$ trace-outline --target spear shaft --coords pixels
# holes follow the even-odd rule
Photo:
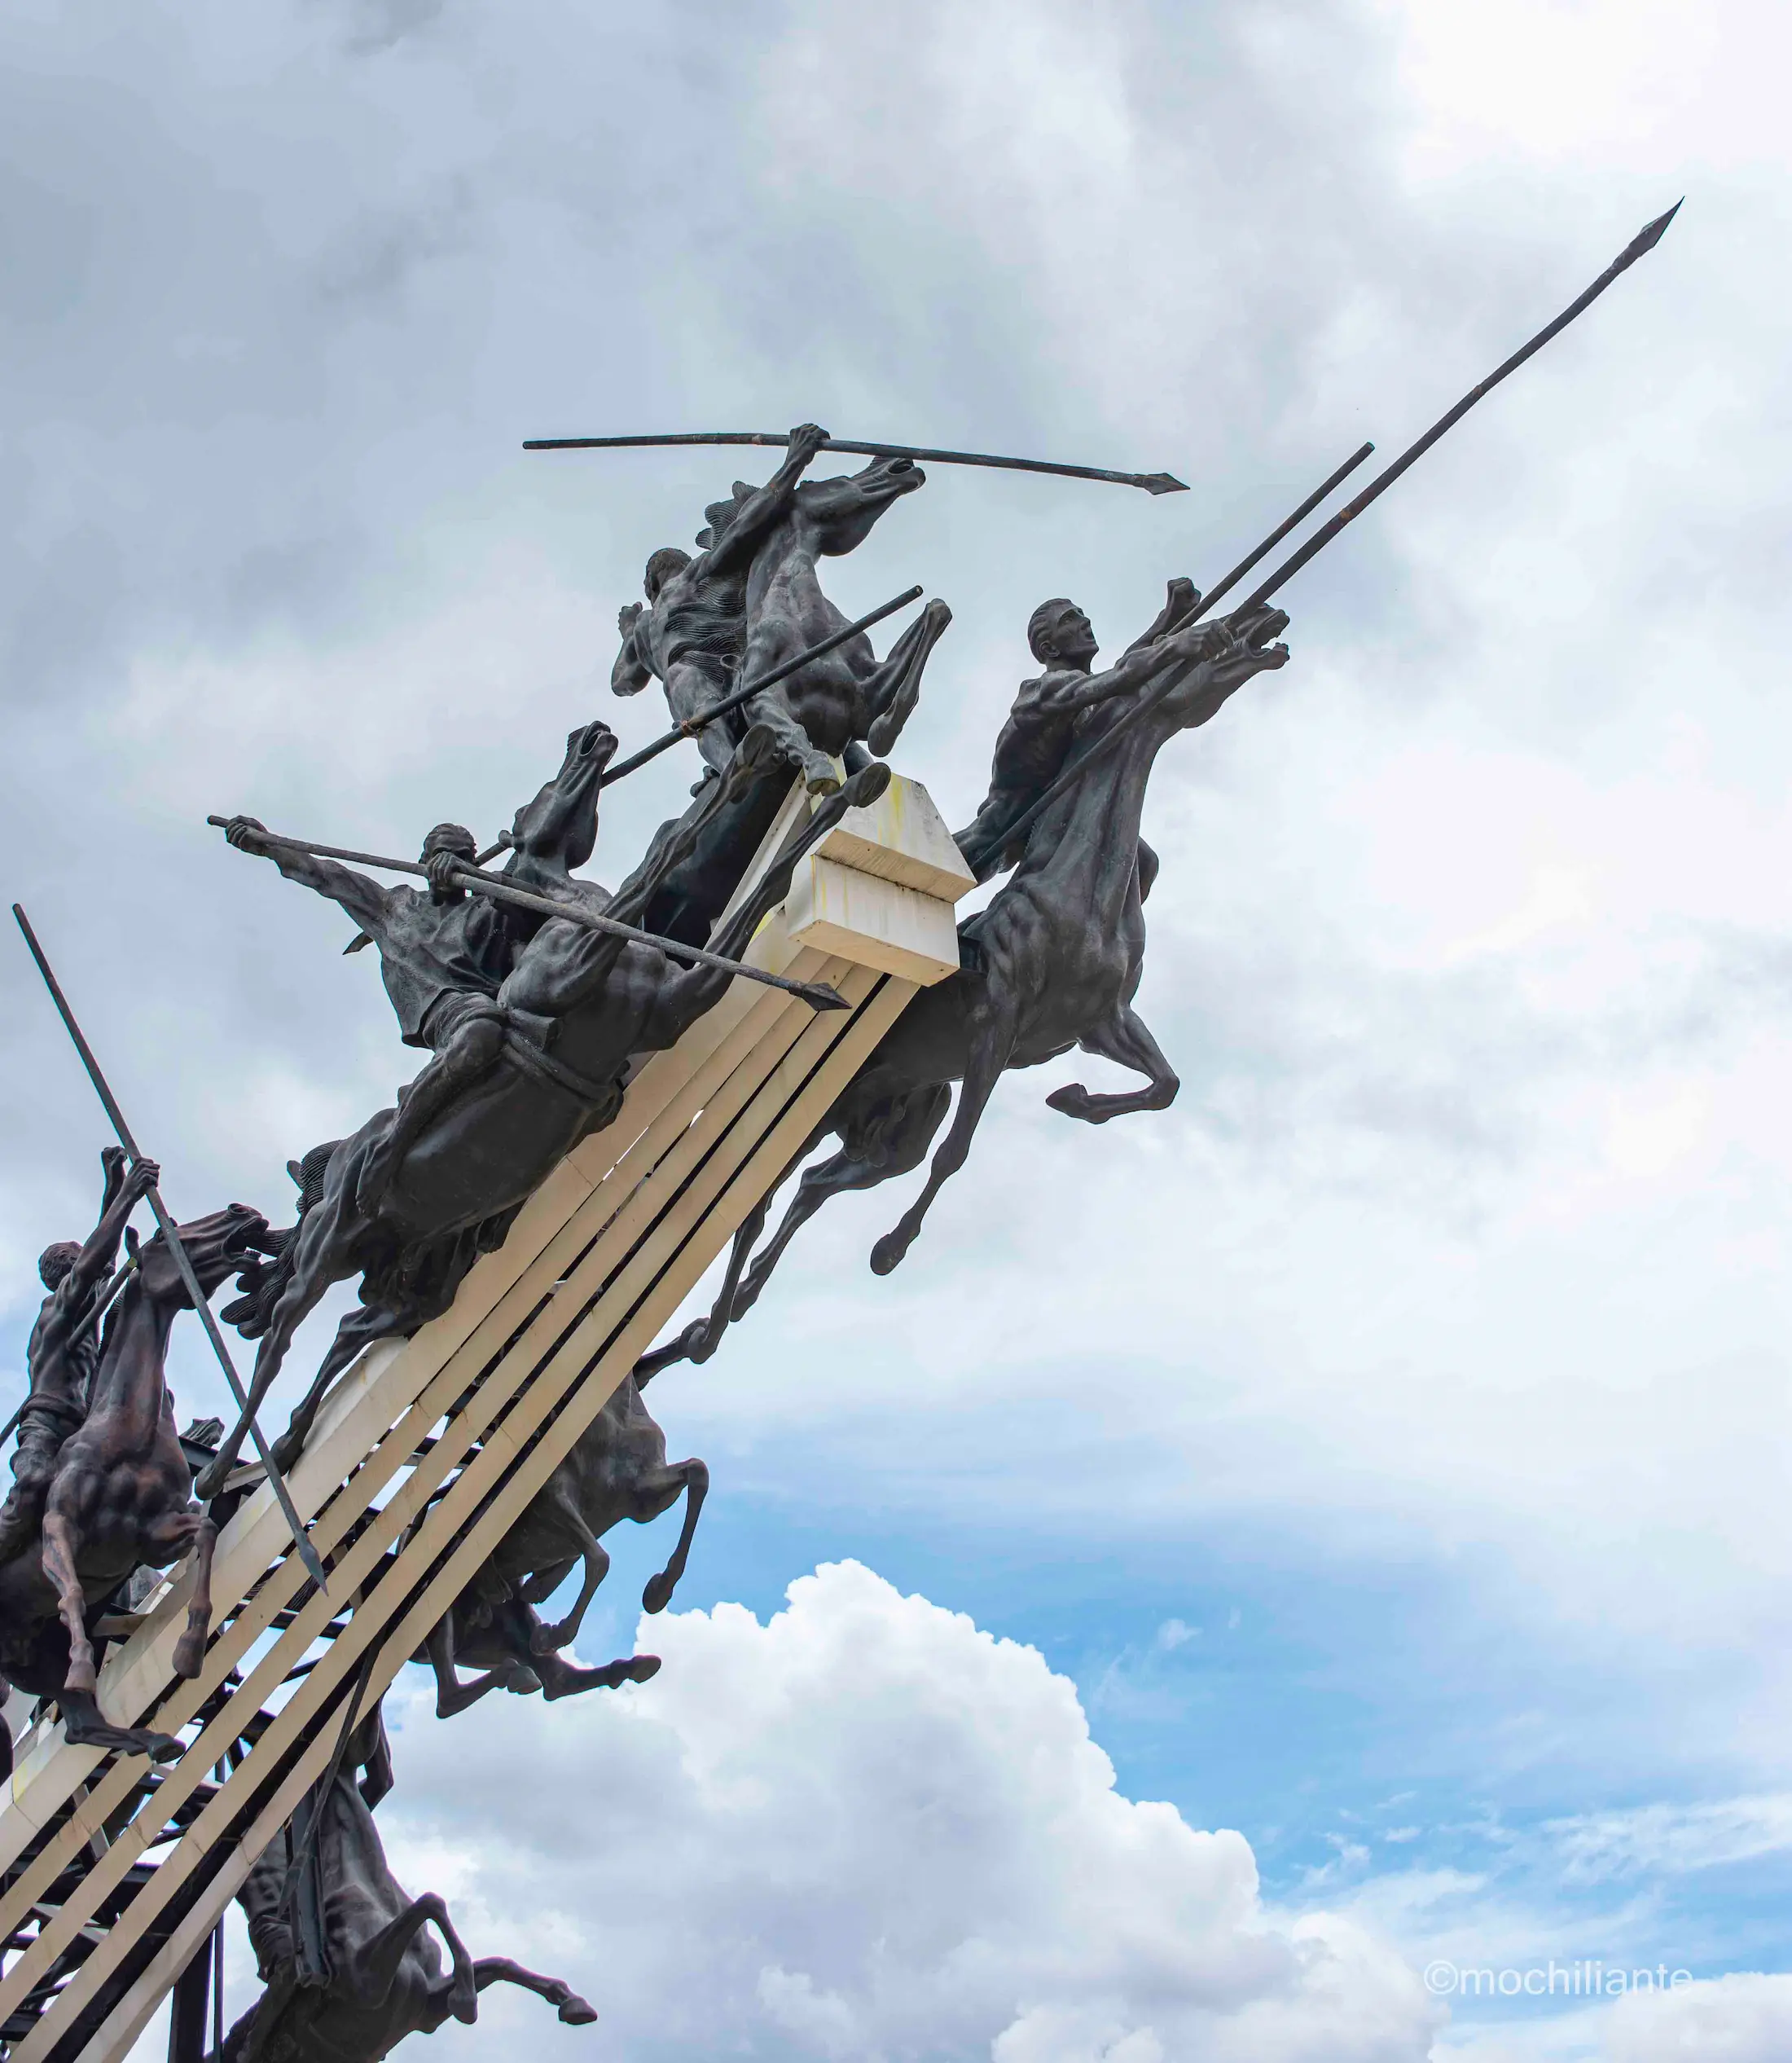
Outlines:
[[[453,871],[455,885],[492,899],[630,941],[652,945],[669,956],[739,975],[796,996],[817,1011],[844,1010],[850,1006],[838,993],[826,983],[799,982],[711,951],[654,934],[578,904],[538,895],[462,864]],[[258,843],[428,879],[428,868],[418,863],[282,836],[263,830],[256,834]],[[209,825],[227,829],[231,820],[215,814],[207,816]]]
[[[1168,473],[1135,473],[1014,457],[829,438],[824,448],[849,454],[876,457],[904,457],[913,460],[1026,472],[1129,486],[1155,495],[1188,490],[1187,484]],[[716,432],[641,434],[609,437],[531,439],[523,444],[525,451],[607,449],[704,446],[786,446],[790,440],[786,433]]]
[[[1192,621],[1209,614],[1216,602],[1234,586],[1326,499],[1341,482],[1370,457],[1375,448],[1373,442],[1367,442],[1308,496],[1292,513],[1203,596]]]
[[[604,771],[597,783],[600,789],[613,784],[684,739],[699,735],[709,724],[741,706],[762,691],[781,681],[920,597],[924,589],[917,584],[789,660],[733,692],[696,718],[679,724],[630,757]]]
[[[1265,601],[1342,531],[1491,390],[1526,362],[1588,308],[1625,271],[1657,245],[1683,203],[1679,203],[1643,227],[1618,257],[1579,297],[1460,400],[1266,578],[1238,608],[1245,612]]]
[[[11,909],[35,963],[120,1141],[134,1164],[143,1158],[122,1112],[70,1008],[22,907],[15,902]],[[240,1410],[248,1414],[248,1401],[208,1300],[157,1187],[151,1187],[146,1197]],[[292,1532],[299,1556],[321,1592],[327,1587],[324,1568],[305,1532],[254,1415],[248,1414],[248,1427],[278,1504]]]
[[[1230,613],[1242,618],[1263,604],[1289,578],[1335,537],[1487,394],[1579,315],[1623,271],[1658,244],[1681,204],[1645,226],[1613,262],[1579,298],[1469,393],[1400,455]],[[1140,693],[1140,700],[1093,743],[1084,756],[1063,772],[1016,822],[1004,846],[1029,828],[1050,804],[1075,784],[1131,728],[1187,678],[1191,668],[1185,665]],[[1327,484],[1333,485],[1365,455],[1360,453]],[[1263,554],[1262,547],[1241,565],[1247,568]],[[1237,576],[1234,574],[1213,592],[1217,595]],[[1325,490],[1304,506],[1314,507]],[[1285,534],[1298,514],[1277,535]]]

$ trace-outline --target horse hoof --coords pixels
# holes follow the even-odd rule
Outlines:
[[[643,1609],[648,1614],[652,1615],[663,1612],[674,1595],[676,1581],[662,1572],[651,1577],[644,1587],[642,1597]]]
[[[1045,1098],[1048,1106],[1070,1117],[1085,1119],[1087,1116],[1089,1100],[1087,1091],[1081,1084],[1073,1084],[1057,1090]]]
[[[558,2017],[564,2023],[575,2026],[592,2025],[598,2018],[597,2012],[583,1998],[575,1994],[569,1996],[559,2008]]]
[[[909,1242],[896,1231],[880,1237],[872,1251],[870,1264],[872,1272],[880,1276],[885,1276],[894,1271],[905,1256]]]
[[[200,1502],[209,1502],[220,1493],[231,1469],[218,1461],[214,1461],[208,1465],[193,1481],[193,1495]]]
[[[206,1635],[203,1630],[184,1631],[178,1642],[172,1660],[172,1668],[176,1676],[189,1681],[200,1674],[205,1650]]]
[[[807,772],[805,777],[805,787],[808,794],[817,798],[824,798],[838,792],[844,784],[831,764],[824,764]]]
[[[551,1625],[539,1625],[531,1630],[529,1645],[531,1654],[539,1656],[556,1652],[567,1643],[571,1636],[569,1630],[561,1624]]]
[[[642,1683],[650,1680],[658,1674],[662,1665],[661,1658],[650,1655],[638,1655],[630,1658],[622,1669],[621,1681]]]
[[[504,1689],[512,1694],[520,1696],[530,1695],[542,1688],[542,1679],[534,1670],[521,1664],[516,1664],[507,1669],[501,1679]]]
[[[878,800],[888,789],[893,772],[887,763],[880,760],[863,768],[848,781],[845,791],[850,807],[865,807]]]

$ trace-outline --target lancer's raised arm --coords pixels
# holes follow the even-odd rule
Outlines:
[[[237,850],[270,859],[284,877],[337,903],[366,931],[377,937],[389,911],[392,893],[370,878],[335,862],[270,838],[261,821],[243,814],[231,817],[226,829],[226,841]]]
[[[768,482],[740,499],[725,524],[704,552],[705,568],[717,573],[745,573],[755,550],[769,530],[783,517],[805,471],[828,442],[827,431],[811,423],[797,426],[790,433],[786,457]]]

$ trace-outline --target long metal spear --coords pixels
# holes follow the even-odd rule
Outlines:
[[[1467,394],[1258,586],[1238,608],[1248,611],[1267,600],[1370,505],[1482,398],[1584,311],[1619,275],[1658,244],[1684,200],[1645,226],[1618,257],[1578,298]]]
[[[1375,451],[1373,442],[1366,442],[1262,542],[1202,596],[1192,621],[1208,614],[1219,599],[1227,593],[1273,548],[1329,495],[1342,481],[1361,465]]]
[[[22,907],[15,902],[11,909],[38,970],[120,1141],[134,1164],[143,1158],[122,1112],[72,1011]],[[240,1410],[248,1413],[248,1401],[217,1324],[173,1221],[156,1186],[147,1190],[147,1200]],[[327,1577],[321,1560],[308,1537],[256,1419],[248,1415],[248,1428],[279,1507],[292,1532],[297,1552],[321,1594],[327,1589]]]
[[[597,783],[600,789],[613,784],[684,739],[699,735],[710,723],[739,708],[762,690],[784,680],[814,660],[825,655],[919,597],[925,590],[917,584],[789,660],[733,692],[696,718],[683,721],[626,759],[606,769]]]
[[[728,972],[795,995],[817,1011],[845,1010],[850,1005],[826,983],[799,982],[708,950],[657,935],[570,902],[558,901],[520,889],[468,865],[456,866],[450,876],[455,885],[500,901],[626,939],[653,945],[670,957]],[[428,869],[422,864],[360,851],[300,840],[261,830],[255,834],[258,842],[323,857],[428,878]],[[227,829],[231,820],[215,814],[207,816],[208,825]]]
[[[1188,490],[1187,484],[1168,473],[1134,473],[1060,463],[880,442],[859,442],[829,438],[824,449],[872,457],[905,457],[914,460],[1027,472],[1124,485],[1144,490],[1153,495]],[[788,433],[716,433],[646,434],[525,440],[525,451],[603,449],[704,446],[785,446],[789,442]]]
[[[1266,601],[1289,578],[1328,544],[1488,392],[1578,316],[1623,272],[1658,244],[1682,202],[1645,227],[1599,278],[1566,310],[1462,398],[1230,613],[1242,617]],[[1086,754],[1061,773],[1016,822],[1004,843],[1010,842],[1115,746],[1122,737],[1188,677],[1188,667],[1174,668],[1163,681],[1142,692],[1139,701],[1096,741]],[[1261,551],[1243,563],[1247,566],[1261,556]]]

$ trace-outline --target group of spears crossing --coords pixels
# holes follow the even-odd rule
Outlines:
[[[823,589],[820,563],[858,548],[885,512],[927,483],[921,461],[1004,465],[1171,492],[1175,479],[902,447],[841,444],[809,424],[787,435],[547,440],[538,448],[672,442],[782,444],[776,470],[709,505],[692,551],[664,546],[646,561],[643,599],[623,609],[609,684],[621,697],[659,684],[670,727],[626,762],[602,720],[573,728],[558,768],[488,849],[461,823],[436,825],[409,862],[286,837],[244,813],[213,818],[231,846],[340,906],[354,929],[345,950],[373,948],[403,1043],[429,1056],[413,1080],[354,1133],[296,1153],[296,1217],[282,1229],[243,1204],[176,1225],[21,911],[20,922],[121,1138],[105,1155],[100,1213],[86,1241],[49,1247],[0,1539],[0,1674],[81,1743],[121,1755],[173,1756],[178,1740],[107,1722],[94,1697],[107,1622],[191,1551],[199,1570],[175,1668],[198,1673],[210,1624],[206,1575],[218,1525],[264,1468],[279,1497],[333,1383],[373,1341],[407,1336],[448,1309],[473,1261],[502,1243],[517,1211],[570,1150],[616,1119],[631,1068],[677,1042],[740,977],[791,990],[818,1011],[842,1006],[834,992],[748,966],[742,956],[806,856],[849,811],[876,801],[951,610],[930,600],[879,658],[869,632],[921,591],[850,622]],[[604,1532],[685,1504],[679,1542],[642,1601],[662,1611],[684,1569],[709,1479],[701,1460],[671,1463],[642,1389],[676,1361],[706,1359],[760,1295],[793,1235],[830,1197],[911,1173],[946,1128],[920,1192],[871,1254],[880,1274],[903,1260],[942,1184],[961,1167],[1001,1075],[1082,1049],[1136,1074],[1143,1085],[1119,1093],[1058,1087],[1050,1106],[1087,1124],[1170,1105],[1178,1077],[1135,1009],[1156,860],[1140,829],[1157,754],[1289,655],[1275,593],[1463,414],[1658,240],[1668,217],[1650,225],[1591,288],[1228,609],[1216,606],[1371,453],[1365,444],[1208,592],[1175,578],[1157,616],[1105,667],[1087,614],[1064,596],[1042,600],[1024,627],[1031,663],[995,739],[986,794],[955,838],[970,873],[999,886],[960,929],[959,970],[911,1001],[789,1160],[795,1193],[764,1244],[772,1190],[740,1228],[714,1308],[645,1355],[432,1632],[424,1650],[446,1718],[497,1687],[556,1697],[652,1676],[651,1655],[586,1669],[565,1655],[608,1566]],[[367,2021],[367,1985],[343,1991],[301,1970],[289,1840],[245,1887],[266,1992],[222,2053],[261,2055],[278,2020],[296,2055],[379,2056],[397,2034],[467,2010],[478,1982],[435,1900],[454,1968],[415,1942]],[[307,1865],[336,1968],[354,1964],[354,1913],[406,1905],[380,1856],[368,1801],[384,1749],[374,1714],[318,1789]],[[615,891],[590,880],[603,788],[683,741],[696,746],[695,785]],[[164,1366],[176,1316],[196,1308],[239,1401],[235,1423],[176,1427]],[[300,1325],[333,1284],[358,1278],[359,1299],[271,1444],[257,1420]],[[219,1315],[257,1351],[243,1386],[208,1300],[234,1276],[236,1297]],[[561,1982],[493,1961],[490,1974],[530,1986],[576,2021],[591,2012]],[[582,1578],[573,1608],[549,1625],[537,1612],[575,1570]],[[829,449],[866,455],[858,471],[810,477]],[[147,1201],[156,1229],[142,1239],[129,1221]]]

